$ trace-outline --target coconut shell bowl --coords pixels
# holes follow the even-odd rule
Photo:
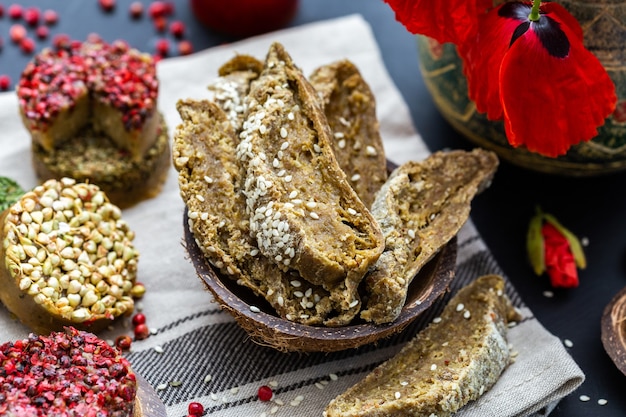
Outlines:
[[[454,277],[457,252],[457,241],[456,237],[446,244],[419,272],[411,284],[406,302],[399,317],[392,323],[379,325],[358,321],[346,326],[338,327],[319,327],[300,324],[281,318],[267,302],[247,288],[237,284],[233,279],[223,276],[210,265],[197,245],[192,232],[187,227],[188,219],[186,210],[183,217],[184,244],[197,274],[222,308],[231,313],[237,322],[255,342],[281,351],[308,352],[332,352],[354,348],[386,338],[401,331],[428,308],[442,295],[447,291]]]

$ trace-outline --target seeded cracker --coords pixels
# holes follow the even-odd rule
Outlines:
[[[368,210],[351,187],[333,155],[331,133],[313,88],[280,44],[274,43],[270,48],[265,63],[265,67],[259,78],[252,82],[247,104],[246,121],[240,134],[242,139],[237,148],[237,157],[246,170],[244,191],[252,232],[256,237],[259,250],[269,259],[286,268],[294,268],[305,279],[313,284],[321,285],[343,300],[345,310],[350,316],[360,308],[357,288],[369,266],[379,258],[384,243],[380,229]],[[288,224],[288,230],[282,231],[274,226],[275,222]]]
[[[224,275],[249,288],[269,302],[279,315],[290,320],[311,325],[323,324],[328,316],[341,313],[341,305],[332,302],[327,291],[323,287],[313,285],[305,281],[293,270],[286,271],[275,263],[267,261],[260,253],[250,232],[245,199],[242,190],[243,172],[237,161],[235,151],[238,140],[227,116],[215,103],[206,100],[198,101],[188,99],[177,102],[177,108],[182,120],[174,134],[174,165],[179,173],[178,179],[181,196],[188,210],[189,224],[199,247],[211,264]],[[294,294],[298,291],[302,293],[299,298]]]
[[[95,332],[111,324],[111,320],[134,311],[134,302],[131,295],[136,279],[138,253],[132,243],[135,234],[121,217],[121,210],[109,202],[105,194],[96,186],[66,178],[61,180],[50,180],[26,193],[0,216],[2,246],[0,248],[0,301],[26,325],[39,334],[62,330],[63,326],[73,326]]]
[[[332,132],[334,154],[339,164],[346,174],[353,188],[366,206],[370,208],[376,193],[387,179],[387,164],[382,139],[379,132],[379,125],[376,113],[376,102],[373,93],[355,65],[348,60],[342,60],[319,67],[310,75],[309,80],[318,93],[327,119]]]
[[[371,269],[365,281],[365,290],[368,295],[367,308],[360,313],[363,319],[379,324],[393,321],[398,317],[405,302],[409,285],[418,271],[446,244],[455,236],[469,217],[472,198],[490,184],[498,166],[498,157],[492,152],[477,148],[470,152],[461,150],[434,153],[421,162],[414,161],[408,162],[394,170],[377,195],[372,207],[372,213],[381,226],[385,239],[385,251]]]
[[[432,323],[405,345],[399,353],[376,368],[361,381],[331,401],[324,412],[324,417],[389,417],[393,416],[432,417],[449,417],[470,401],[476,400],[494,385],[512,359],[506,337],[507,322],[519,319],[519,315],[513,308],[504,292],[505,282],[501,276],[488,275],[479,278],[459,291],[446,306],[439,321]]]

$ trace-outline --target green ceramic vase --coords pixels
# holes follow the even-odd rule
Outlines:
[[[561,4],[579,21],[584,31],[585,46],[596,55],[614,82],[618,99],[616,110],[598,130],[598,135],[590,141],[572,147],[565,156],[548,158],[521,148],[514,148],[508,144],[502,122],[489,121],[484,115],[477,112],[473,103],[467,98],[467,83],[462,71],[462,64],[453,44],[442,44],[423,36],[417,36],[420,71],[438,109],[454,128],[476,145],[495,151],[501,158],[519,166],[541,172],[572,176],[589,176],[605,174],[626,170],[626,0],[560,0]]]

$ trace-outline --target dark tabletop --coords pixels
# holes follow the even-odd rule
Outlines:
[[[472,219],[502,268],[541,323],[558,338],[571,340],[574,344],[568,350],[587,376],[586,380],[578,390],[563,400],[551,415],[555,417],[626,416],[626,378],[613,364],[602,345],[600,320],[605,307],[616,293],[625,287],[626,211],[625,173],[589,178],[564,177],[534,172],[502,162],[491,187],[473,201]],[[396,22],[392,10],[381,0],[301,0],[297,14],[290,24],[297,25],[360,12],[372,27],[389,73],[408,104],[416,127],[432,151],[447,148],[469,149],[473,146],[450,127],[436,109],[419,73],[415,38]],[[157,32],[151,19],[145,15],[139,20],[130,19],[128,11],[131,0],[117,0],[117,7],[110,13],[103,13],[96,0],[20,0],[19,5],[54,9],[59,15],[59,22],[50,28],[50,37],[46,40],[36,40],[33,29],[27,31],[35,40],[36,50],[49,45],[54,34],[65,33],[76,39],[83,39],[92,31],[107,40],[124,39],[137,49],[153,53],[158,39],[169,38],[173,56],[177,41],[170,34]],[[580,237],[588,238],[589,244],[585,249],[588,265],[580,274],[580,286],[574,289],[554,291],[554,298],[546,298],[542,293],[550,288],[547,278],[534,276],[527,262],[525,244],[527,225],[537,205],[557,216],[562,223]],[[24,54],[9,38],[9,28],[14,23],[7,15],[7,8],[14,1],[0,0],[5,12],[0,19],[0,36],[4,42],[0,55],[0,75],[7,74],[15,85],[20,73],[32,55]],[[237,39],[214,33],[200,25],[191,13],[187,0],[176,0],[174,14],[169,20],[182,20],[186,26],[186,38],[199,50]],[[580,395],[587,395],[592,399],[587,402],[579,401]],[[603,406],[597,404],[598,399],[605,399],[609,402]],[[142,0],[146,7],[151,1]]]

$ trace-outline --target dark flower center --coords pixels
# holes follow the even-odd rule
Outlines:
[[[568,56],[570,48],[570,43],[559,22],[541,12],[539,21],[530,21],[528,18],[531,10],[531,6],[527,4],[519,2],[508,2],[503,5],[498,12],[499,16],[520,21],[520,25],[516,28],[511,38],[510,46],[530,29],[535,33],[541,44],[552,57],[559,58],[564,58]]]

